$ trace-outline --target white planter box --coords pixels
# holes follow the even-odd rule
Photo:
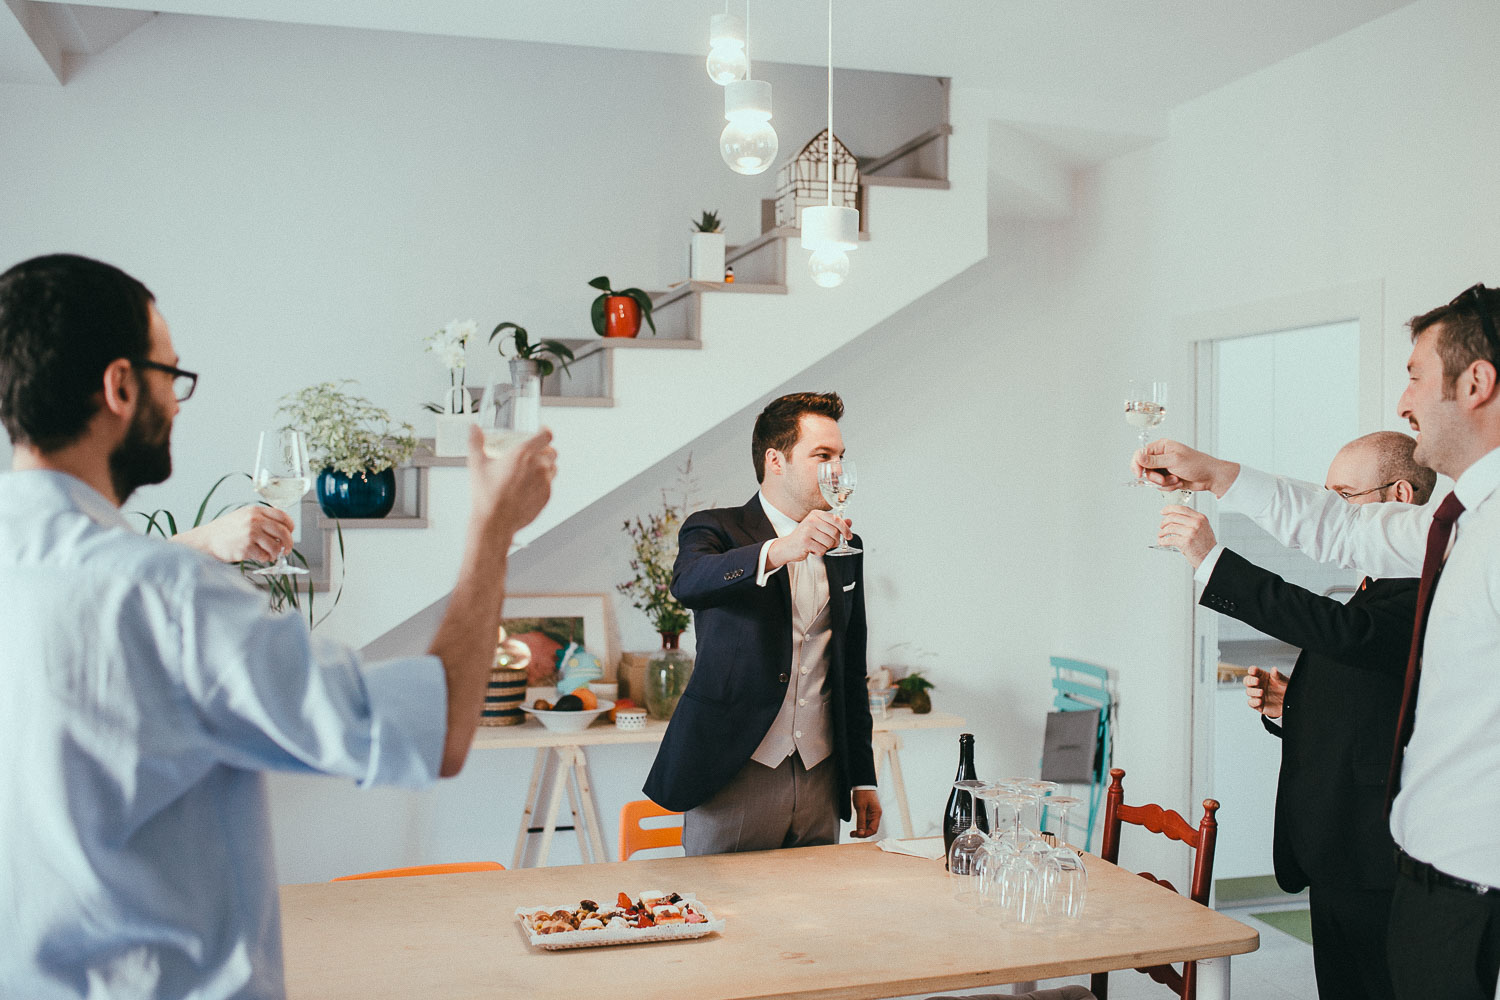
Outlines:
[[[474,421],[470,416],[462,414],[437,414],[435,418],[436,425],[434,454],[441,457],[463,457],[467,455],[468,432]]]
[[[693,233],[691,239],[691,257],[690,280],[723,283],[725,274],[725,256],[726,246],[725,235],[721,233]]]

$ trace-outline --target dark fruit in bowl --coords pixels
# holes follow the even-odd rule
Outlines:
[[[583,704],[581,699],[575,695],[570,694],[562,697],[554,704],[553,711],[583,711]]]
[[[538,699],[533,706],[534,709],[540,711],[547,711],[552,709],[553,707],[551,703],[544,699]]]

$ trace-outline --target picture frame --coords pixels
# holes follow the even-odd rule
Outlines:
[[[554,635],[557,641],[574,640],[598,657],[604,667],[606,680],[614,680],[617,675],[619,656],[619,639],[609,595],[597,594],[507,594],[502,608],[502,626],[513,635],[512,623],[527,629],[541,628]]]

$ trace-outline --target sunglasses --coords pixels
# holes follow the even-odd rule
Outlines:
[[[189,399],[195,390],[199,374],[147,359],[132,359],[131,364],[137,367],[167,373],[172,377],[172,388],[177,401],[183,402]]]
[[[1450,301],[1449,306],[1458,309],[1471,310],[1479,319],[1493,358],[1500,358],[1500,341],[1491,313],[1491,306],[1486,296],[1494,290],[1490,290],[1484,284],[1480,283],[1470,287]]]

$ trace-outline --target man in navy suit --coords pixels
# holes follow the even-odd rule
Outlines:
[[[823,557],[844,538],[854,539],[849,522],[832,513],[817,484],[818,464],[842,458],[845,449],[838,424],[844,406],[836,393],[796,393],[773,400],[756,419],[751,452],[761,490],[744,506],[695,512],[681,527],[672,594],[695,615],[696,663],[644,787],[646,794],[663,807],[685,813],[683,843],[689,856],[837,843],[840,819],[853,818],[856,838],[874,836],[880,821],[866,684],[866,630],[862,554]]]
[[[1386,777],[1399,714],[1419,581],[1415,579],[1365,579],[1347,605],[1296,586],[1218,544],[1205,516],[1185,507],[1169,507],[1161,528],[1162,543],[1175,546],[1198,568],[1195,577],[1203,587],[1199,603],[1303,649],[1289,678],[1255,667],[1245,681],[1252,707],[1262,712],[1266,728],[1283,740],[1272,847],[1276,880],[1287,893],[1308,889],[1319,1000],[1377,1000],[1394,997],[1386,960],[1387,928],[1396,878],[1395,847],[1384,814]],[[1388,431],[1366,435],[1344,446],[1331,464],[1325,486],[1352,504],[1390,502],[1422,505],[1430,498],[1437,475],[1413,459],[1415,442],[1409,435]],[[1282,715],[1280,727],[1267,720]]]

